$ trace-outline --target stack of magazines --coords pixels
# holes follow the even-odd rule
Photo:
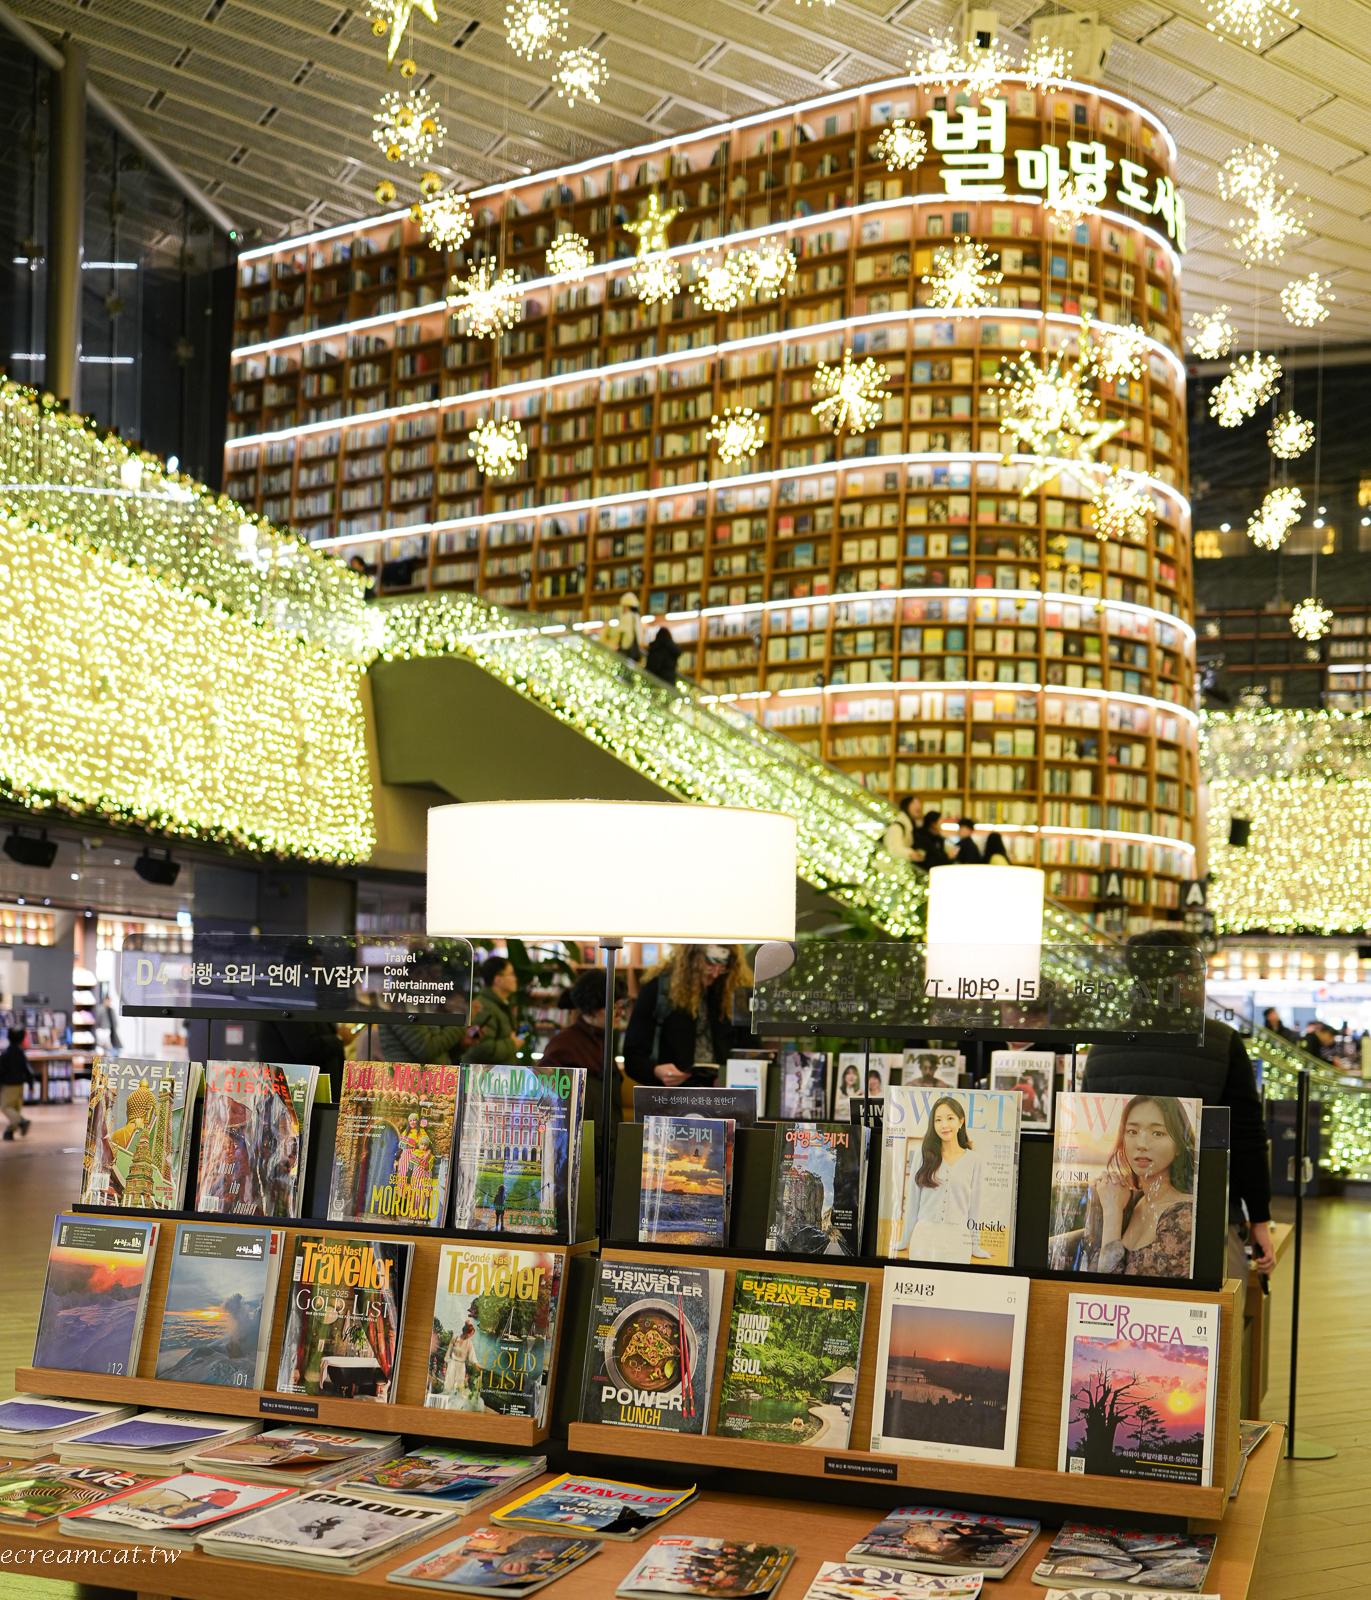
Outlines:
[[[546,1532],[578,1533],[599,1539],[631,1541],[656,1528],[696,1498],[696,1486],[676,1490],[651,1488],[572,1474],[565,1474],[492,1514],[492,1521],[503,1526]]]
[[[387,1574],[388,1581],[457,1593],[483,1596],[495,1593],[509,1600],[518,1600],[546,1586],[600,1552],[601,1541],[570,1536],[541,1534],[483,1526]]]
[[[932,1507],[909,1506],[896,1509],[848,1551],[848,1561],[899,1568],[921,1573],[948,1575],[978,1573],[989,1579],[999,1579],[1009,1572],[1030,1547],[1041,1529],[1039,1521]]]
[[[468,1515],[547,1470],[545,1456],[494,1457],[431,1444],[417,1449],[397,1460],[389,1459],[349,1476],[341,1485],[342,1492],[387,1499],[401,1504],[446,1508]]]
[[[208,1530],[289,1496],[292,1491],[196,1473],[183,1473],[173,1477],[155,1480],[60,1517],[58,1526],[62,1534],[175,1549],[193,1549]]]
[[[144,1468],[164,1475],[182,1466],[192,1453],[202,1452],[213,1444],[227,1444],[261,1432],[261,1422],[202,1415],[149,1411],[136,1416],[90,1428],[61,1440],[57,1448],[58,1461],[132,1468]]]
[[[400,1435],[329,1430],[304,1427],[281,1427],[247,1438],[225,1443],[219,1440],[193,1454],[186,1463],[192,1469],[224,1474],[244,1481],[295,1488],[319,1488],[398,1456],[402,1447]]]
[[[313,1490],[289,1498],[203,1535],[199,1541],[206,1554],[308,1569],[339,1575],[352,1575],[385,1556],[432,1536],[456,1520],[460,1512],[404,1505],[327,1490]]]
[[[43,1396],[20,1394],[0,1403],[0,1453],[9,1457],[34,1458],[47,1455],[62,1439],[96,1425],[112,1423],[133,1414],[134,1407],[54,1399]]]

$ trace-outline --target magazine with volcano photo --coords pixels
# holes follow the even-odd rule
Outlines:
[[[160,1224],[128,1218],[106,1219],[97,1216],[58,1214],[55,1218],[33,1357],[34,1367],[126,1377],[135,1374]]]
[[[261,1227],[214,1228],[183,1222],[177,1224],[155,1372],[157,1379],[260,1389],[265,1378],[271,1320],[284,1237],[283,1230]]]
[[[1102,1291],[1068,1296],[1066,1358],[1059,1443],[1058,1471],[1207,1486],[1211,1483],[1219,1321],[1217,1306],[1162,1298],[1117,1299]]]

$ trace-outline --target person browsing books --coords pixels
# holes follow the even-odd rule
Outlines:
[[[989,1254],[979,1245],[975,1219],[981,1215],[981,1161],[968,1134],[965,1106],[952,1096],[943,1095],[932,1104],[928,1126],[919,1145],[913,1145],[906,1178],[903,1227],[896,1254],[914,1260],[969,1264],[975,1258],[986,1258]]]
[[[752,974],[739,945],[677,945],[667,959],[649,973],[636,998],[624,1039],[624,1071],[635,1082],[673,1087],[685,1084],[711,1085],[716,1078],[716,1064],[726,1061],[734,1049],[748,1044],[751,1035],[732,1026],[732,998],[735,988],[752,984]],[[696,1064],[710,1063],[715,1070],[699,1072]]]
[[[478,972],[483,986],[472,1003],[471,1032],[475,1035],[461,1057],[463,1063],[508,1064],[516,1060],[520,1042],[511,1000],[518,988],[518,978],[512,962],[506,956],[490,955],[479,965]]]
[[[39,1081],[30,1067],[23,1047],[27,1037],[26,1029],[21,1026],[9,1028],[7,1048],[0,1055],[0,1107],[8,1123],[3,1135],[3,1140],[12,1141],[17,1130],[26,1137],[32,1122],[23,1114],[24,1090],[27,1085]]]

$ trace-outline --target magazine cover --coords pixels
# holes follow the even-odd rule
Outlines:
[[[755,1106],[754,1122],[766,1115],[768,1075],[772,1067],[772,1061],[753,1057],[741,1058],[730,1058],[725,1062],[724,1085],[730,1090],[751,1092]]]
[[[582,1404],[582,1421],[700,1434],[705,1432],[724,1277],[722,1270],[600,1260],[597,1289],[588,1342]]]
[[[343,1569],[374,1559],[389,1549],[429,1537],[454,1520],[456,1512],[368,1499],[320,1488],[293,1495],[222,1528],[215,1528],[201,1538],[206,1553],[237,1556],[251,1560],[280,1560],[287,1564],[320,1565],[327,1569]]]
[[[90,1402],[76,1402],[35,1395],[19,1394],[0,1402],[0,1440],[7,1444],[38,1435],[49,1437],[78,1430],[83,1424],[93,1423],[116,1412],[127,1415],[133,1408]]]
[[[1056,1534],[1047,1553],[1032,1573],[1034,1583],[1066,1590],[1116,1585],[1129,1590],[1200,1590],[1213,1557],[1215,1535],[1135,1531],[1068,1523]]]
[[[585,1074],[581,1068],[543,1072],[527,1066],[467,1065],[462,1070],[461,1138],[454,1187],[454,1228],[477,1231],[525,1233],[574,1239],[576,1205],[573,1198],[578,1191]]]
[[[716,1434],[722,1437],[846,1450],[860,1361],[867,1292],[866,1283],[739,1269],[736,1275],[729,1336],[724,1364]]]
[[[277,1217],[297,1216],[297,1196],[306,1152],[297,1093],[309,1092],[305,1104],[311,1101],[318,1067],[288,1067],[266,1062],[211,1061],[206,1066],[204,1103],[195,1209],[200,1212]]]
[[[148,1291],[160,1224],[129,1219],[107,1220],[96,1217],[58,1213],[54,1222],[33,1358],[34,1367],[131,1377],[136,1371]]]
[[[958,1085],[959,1074],[965,1069],[964,1057],[956,1050],[935,1050],[919,1047],[904,1049],[902,1056],[902,1084],[906,1087],[934,1088],[940,1086],[954,1088]]]
[[[85,1205],[162,1210],[179,1210],[184,1196],[188,1147],[187,1108],[194,1105],[202,1070],[199,1062],[184,1062],[103,1058],[94,1065],[88,1113],[80,1202]]]
[[[707,1537],[666,1535],[656,1540],[615,1591],[625,1597],[651,1597],[659,1595],[680,1595],[708,1597],[753,1597],[758,1600],[778,1589],[796,1555],[795,1547]]]
[[[460,1069],[456,1066],[360,1061],[345,1064],[327,1219],[359,1222],[371,1220],[440,1228],[446,1214]]]
[[[389,1581],[477,1595],[491,1594],[519,1597],[541,1589],[600,1552],[600,1540],[484,1526],[386,1574]]]
[[[1020,1129],[1050,1130],[1052,1123],[1052,1110],[1056,1063],[1056,1055],[1052,1052],[997,1050],[991,1053],[989,1087],[994,1090],[1019,1093],[1021,1098]]]
[[[861,1253],[862,1197],[867,1129],[851,1123],[799,1123],[777,1122],[772,1168],[766,1249],[799,1254],[856,1256]]]
[[[846,1123],[851,1120],[850,1103],[853,1098],[883,1099],[891,1085],[893,1074],[902,1067],[902,1056],[898,1053],[872,1052],[869,1057],[863,1052],[843,1052],[837,1055],[834,1080],[830,1096],[833,1121]]]
[[[1193,1276],[1198,1136],[1201,1104],[1197,1099],[1158,1095],[1064,1093],[1058,1097],[1053,1148],[1049,1265],[1056,1270],[1181,1279]]]
[[[289,1426],[272,1429],[247,1439],[211,1446],[194,1454],[187,1463],[195,1468],[226,1472],[229,1476],[261,1482],[284,1482],[311,1487],[337,1481],[355,1470],[400,1453],[400,1435],[322,1430],[318,1428]]]
[[[974,1600],[982,1593],[982,1577],[978,1574],[937,1576],[897,1567],[849,1561],[823,1563],[802,1600]]]
[[[876,1254],[896,1259],[962,1264],[1006,1266],[1013,1264],[1019,1144],[1019,1095],[990,1090],[893,1087],[886,1099]]]
[[[896,1454],[1011,1466],[1015,1464],[1029,1279],[889,1266],[884,1271],[870,1450]]]
[[[882,1522],[849,1549],[848,1560],[900,1566],[929,1574],[982,1573],[986,1578],[999,1579],[1027,1552],[1040,1530],[1039,1521],[941,1508],[911,1506],[892,1510]]]
[[[728,1241],[734,1125],[723,1119],[648,1117],[643,1124],[643,1135],[638,1239],[642,1242],[725,1246]]]
[[[64,1515],[62,1532],[100,1537],[104,1529],[115,1528],[131,1533],[183,1535],[177,1543],[194,1544],[194,1532],[273,1503],[293,1493],[291,1489],[242,1482],[190,1471],[131,1489],[110,1500]]]
[[[343,1492],[406,1500],[412,1503],[450,1506],[466,1512],[547,1469],[545,1456],[495,1457],[437,1445],[425,1445],[396,1460],[384,1461],[348,1477],[342,1484]]]
[[[549,1253],[473,1244],[445,1244],[440,1252],[425,1405],[448,1410],[485,1411],[532,1418],[541,1425],[546,1418],[550,1376],[561,1294],[563,1257]]]
[[[826,1113],[828,1058],[826,1053],[803,1050],[790,1041],[780,1050],[780,1083],[779,1116],[787,1120],[822,1121]]]
[[[1068,1297],[1066,1354],[1058,1471],[1202,1485],[1211,1483],[1219,1320],[1216,1306],[1159,1298],[1112,1299],[1098,1292],[1089,1296],[1073,1294]]]
[[[494,1522],[516,1527],[555,1527],[606,1539],[633,1540],[679,1511],[697,1496],[695,1486],[681,1489],[660,1489],[574,1474],[565,1474],[491,1514]]]
[[[413,1246],[404,1241],[359,1239],[330,1234],[296,1236],[289,1288],[289,1300],[276,1383],[277,1392],[394,1402],[403,1332],[408,1273]]]
[[[80,1464],[62,1465],[52,1461],[42,1461],[0,1473],[0,1524],[39,1524],[157,1481],[155,1477],[115,1468]]]
[[[207,1228],[184,1222],[177,1224],[154,1376],[168,1380],[260,1389],[264,1379],[272,1311],[284,1237],[284,1231],[267,1227]]]
[[[235,1418],[165,1411],[147,1411],[118,1421],[94,1427],[58,1442],[59,1459],[132,1466],[149,1463],[164,1469],[169,1465],[178,1465],[186,1456],[217,1441],[241,1438],[259,1431],[262,1424]]]

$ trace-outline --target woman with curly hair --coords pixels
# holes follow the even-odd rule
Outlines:
[[[636,997],[624,1041],[624,1068],[628,1077],[640,1083],[673,1086],[687,1084],[708,1085],[714,1083],[717,1073],[696,1071],[697,1063],[723,1064],[748,1035],[731,1024],[733,989],[752,984],[752,971],[739,945],[675,945],[669,957],[648,973]]]

